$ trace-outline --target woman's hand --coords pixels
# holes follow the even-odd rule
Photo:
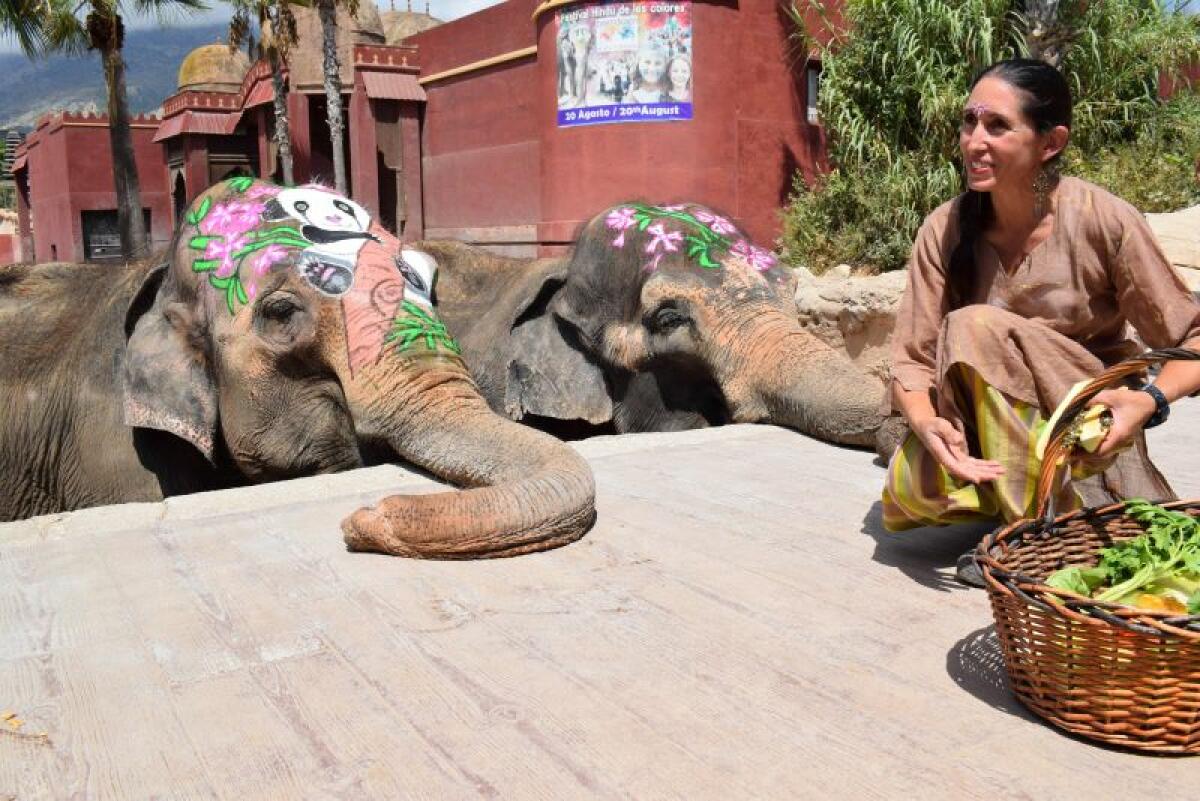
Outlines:
[[[978,459],[970,455],[963,435],[948,419],[932,416],[911,424],[913,431],[926,448],[951,475],[958,480],[976,484],[994,480],[1004,474],[1005,468],[998,462]]]
[[[1148,392],[1124,390],[1105,390],[1094,397],[1093,402],[1108,407],[1113,416],[1113,423],[1107,435],[1093,456],[1101,458],[1112,455],[1130,444],[1133,439],[1155,412],[1156,406],[1154,399]]]

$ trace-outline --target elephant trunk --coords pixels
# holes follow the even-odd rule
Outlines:
[[[772,312],[743,320],[736,358],[751,378],[742,396],[750,399],[746,406],[763,421],[791,427],[811,436],[840,444],[873,447],[882,422],[883,385],[879,381],[809,332],[785,314]],[[734,402],[735,417],[741,416]]]
[[[460,491],[411,496],[389,496],[372,508],[359,509],[341,524],[348,548],[417,558],[456,559],[508,557],[557,547],[580,539],[594,523],[594,480],[589,466],[572,448],[554,438],[495,415],[467,379],[441,377],[424,380],[428,392],[413,395],[398,414],[393,400],[375,419],[389,420],[383,436],[400,456],[444,479],[469,488]]]

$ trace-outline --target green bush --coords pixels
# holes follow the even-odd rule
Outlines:
[[[822,55],[821,117],[830,135],[831,172],[811,189],[797,178],[794,196],[784,214],[780,248],[786,260],[819,273],[840,262],[874,270],[902,269],[919,223],[931,210],[962,191],[961,165],[957,149],[957,122],[972,74],[998,59],[1027,54],[1025,3],[1017,0],[845,0],[844,16],[853,35],[837,35]],[[1062,67],[1077,101],[1066,171],[1104,185],[1146,211],[1173,210],[1200,200],[1194,165],[1200,150],[1200,101],[1188,94],[1164,104],[1157,97],[1158,74],[1200,59],[1200,26],[1196,18],[1163,12],[1156,0],[1062,0],[1059,19],[1066,42]],[[793,5],[792,16],[798,23],[802,13]],[[806,0],[814,9],[823,7],[819,0]]]
[[[1106,187],[1145,212],[1169,212],[1200,203],[1200,182],[1197,178],[1198,159],[1200,155],[1200,98],[1192,93],[1176,98],[1163,106],[1158,118],[1159,126],[1145,131],[1133,141],[1120,142],[1085,155],[1077,150],[1069,149],[1065,160],[1067,172]]]

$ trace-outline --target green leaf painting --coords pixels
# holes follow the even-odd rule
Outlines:
[[[385,343],[393,345],[398,352],[405,354],[421,350],[432,353],[447,351],[456,355],[461,355],[461,348],[449,334],[444,324],[428,311],[410,301],[404,300],[394,319],[391,331],[385,336]]]
[[[186,222],[197,227],[206,216],[211,207],[212,203],[210,197],[205,197],[195,209],[189,211],[185,216]]]
[[[224,185],[229,191],[214,204],[213,195],[206,195],[184,218],[197,232],[187,240],[187,247],[200,253],[192,264],[193,273],[206,273],[209,284],[223,294],[228,311],[234,315],[240,307],[248,304],[254,295],[253,287],[247,288],[244,277],[244,269],[252,256],[253,270],[260,275],[274,264],[285,260],[291,252],[308,248],[311,244],[295,225],[267,223],[262,216],[266,204],[260,199],[271,191],[246,193],[255,182],[252,178],[240,177],[226,181]]]
[[[639,203],[631,203],[613,210],[607,220],[608,227],[622,232],[632,228],[639,232],[654,235],[646,252],[654,252],[660,247],[672,252],[681,237],[686,245],[684,252],[688,258],[704,269],[711,270],[721,268],[721,258],[734,248],[735,242],[725,235],[736,233],[736,228],[726,219],[702,207],[674,206],[658,206]],[[681,223],[687,235],[665,228],[668,222]],[[613,242],[618,247],[624,247],[624,234]]]

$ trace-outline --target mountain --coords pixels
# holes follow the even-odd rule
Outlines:
[[[68,108],[80,110],[94,105],[101,113],[106,107],[106,94],[99,55],[94,53],[79,57],[55,56],[33,62],[21,54],[0,54],[0,75],[5,75],[4,88],[0,93],[0,129],[11,127],[31,128],[40,116],[55,109]],[[136,113],[158,110],[165,98],[176,90],[178,67],[188,52],[201,45],[224,39],[229,31],[226,24],[204,26],[133,30],[127,32],[124,49],[127,85],[130,107]]]

